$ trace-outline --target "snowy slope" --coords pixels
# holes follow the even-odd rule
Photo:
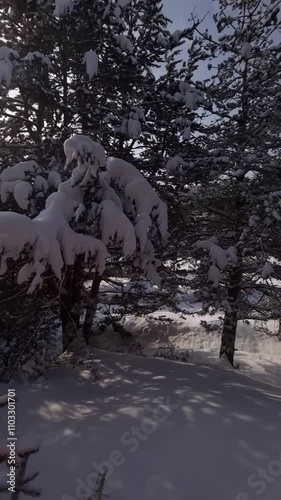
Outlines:
[[[108,462],[109,474],[105,490],[111,500],[253,500],[262,489],[267,500],[280,500],[281,458],[280,422],[281,410],[281,391],[254,381],[222,365],[180,363],[97,351],[94,355],[98,360],[103,378],[99,383],[93,383],[89,370],[80,371],[62,367],[50,371],[48,380],[28,386],[17,386],[17,433],[21,443],[41,442],[41,450],[30,462],[31,470],[40,469],[40,475],[36,482],[43,488],[42,500],[70,500],[88,498],[98,464],[104,461]],[[258,478],[264,468],[267,479]],[[6,386],[0,386],[1,394],[7,390]]]
[[[138,342],[142,347],[142,352],[148,356],[154,356],[169,346],[173,346],[177,355],[185,357],[187,351],[189,355],[189,360],[193,362],[205,362],[217,364],[221,338],[221,329],[208,332],[201,324],[202,320],[213,326],[221,324],[217,315],[181,314],[171,312],[168,308],[162,308],[145,317],[127,316],[124,325],[127,331],[132,334],[132,338],[125,339],[110,329],[106,331],[96,339],[96,345],[101,348],[123,353],[130,352],[131,346]],[[276,336],[279,326],[277,321],[269,321],[265,323],[250,321],[249,324],[239,321],[237,331],[235,361],[242,372],[258,380],[277,386],[281,389],[281,342]],[[200,311],[202,305],[183,302],[179,304],[185,312]],[[102,319],[103,306],[101,306],[98,317]],[[267,334],[265,328],[269,329]]]

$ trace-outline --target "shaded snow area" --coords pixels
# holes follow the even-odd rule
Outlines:
[[[50,370],[47,380],[26,386],[16,384],[17,400],[17,425],[18,447],[40,443],[40,452],[31,457],[28,465],[29,471],[39,470],[40,475],[34,482],[43,489],[42,500],[75,500],[92,498],[97,471],[105,465],[108,469],[104,492],[112,500],[251,500],[258,498],[280,500],[281,464],[281,439],[280,435],[281,391],[246,377],[224,365],[183,363],[97,351],[89,354],[88,362],[84,369],[70,369],[66,365]],[[89,368],[91,358],[95,359],[101,375],[100,382],[94,382]],[[6,420],[1,411],[1,429],[5,428]],[[6,393],[8,387],[1,385],[1,394]]]

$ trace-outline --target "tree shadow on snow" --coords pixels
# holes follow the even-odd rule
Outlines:
[[[235,500],[240,491],[252,496],[256,490],[248,484],[249,477],[261,468],[266,468],[271,461],[281,458],[280,412],[281,404],[281,391],[242,376],[223,366],[187,363],[176,363],[164,360],[143,358],[98,351],[93,354],[98,364],[102,379],[98,382],[93,381],[90,371],[86,369],[56,368],[50,371],[48,380],[25,387],[18,387],[17,420],[17,433],[23,444],[31,440],[41,443],[41,450],[36,459],[36,466],[41,471],[38,481],[43,490],[43,500],[56,499],[68,500],[87,498],[87,488],[92,490],[93,474],[105,464],[109,470],[106,488],[111,500],[175,500],[201,500],[205,498],[220,500]],[[267,500],[274,500],[275,481],[267,484]]]

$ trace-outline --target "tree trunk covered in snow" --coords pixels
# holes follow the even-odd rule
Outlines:
[[[220,358],[225,354],[229,361],[233,367],[234,361],[235,345],[237,325],[238,315],[238,308],[237,301],[239,297],[241,287],[242,273],[242,260],[241,255],[238,254],[238,262],[230,273],[229,278],[228,299],[232,310],[225,313],[221,342],[220,354]]]
[[[83,332],[86,343],[89,343],[92,327],[93,322],[95,315],[97,307],[98,299],[98,295],[100,283],[102,278],[96,272],[93,277],[89,300],[87,306]]]

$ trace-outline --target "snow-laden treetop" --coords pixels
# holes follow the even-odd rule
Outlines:
[[[150,238],[158,233],[163,240],[167,235],[167,208],[148,182],[134,166],[120,159],[112,158],[106,159],[105,151],[101,145],[82,135],[74,135],[63,143],[66,158],[65,170],[74,164],[70,179],[61,183],[57,173],[49,173],[47,181],[42,175],[38,175],[39,167],[35,162],[22,162],[3,171],[0,177],[0,183],[2,202],[6,202],[8,195],[13,195],[17,205],[29,215],[6,211],[0,212],[0,243],[1,275],[7,271],[7,259],[25,258],[18,275],[18,283],[30,282],[28,293],[32,293],[37,287],[42,285],[44,273],[50,267],[60,281],[63,265],[73,265],[77,256],[82,254],[96,269],[101,275],[104,271],[111,246],[121,245],[124,258],[131,258],[134,265],[142,269],[147,278],[159,284],[159,277],[156,270],[160,262],[155,258],[154,249]],[[44,210],[31,220],[29,207],[33,191],[41,189],[43,194],[50,187],[58,189],[47,197]],[[74,230],[76,223],[79,223],[79,233]]]

